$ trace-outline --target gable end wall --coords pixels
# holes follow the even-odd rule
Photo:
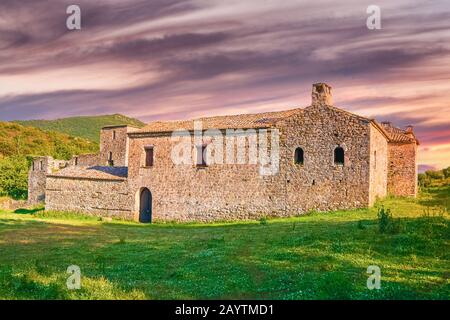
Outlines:
[[[417,143],[389,143],[388,148],[388,177],[387,190],[388,194],[396,196],[410,196],[415,197],[417,194],[418,183],[417,182],[418,173],[417,162]]]
[[[388,155],[388,145],[387,138],[371,123],[370,130],[370,180],[369,201],[369,205],[372,206],[378,198],[384,198],[387,194],[387,175],[388,167],[387,169]]]

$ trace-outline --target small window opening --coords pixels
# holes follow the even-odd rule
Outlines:
[[[40,161],[40,170],[44,170],[44,168],[43,161]]]
[[[375,150],[374,152],[374,167],[376,170],[377,166],[377,154]]]
[[[35,171],[35,163],[33,160],[32,165],[32,171]]]
[[[344,165],[344,149],[341,147],[336,147],[334,151],[334,163],[338,165]]]
[[[116,138],[116,132],[117,131],[113,130],[113,137],[112,137],[114,141]]]
[[[154,162],[154,151],[153,147],[145,147],[145,166],[148,167],[152,167]]]
[[[206,150],[207,146],[208,145],[205,144],[197,146],[197,157],[196,166],[199,167],[205,167],[207,166],[206,159]]]
[[[79,165],[78,164],[78,157],[75,157],[75,166]]]
[[[299,147],[295,149],[294,159],[294,163],[299,165],[303,165],[304,163],[304,153],[303,149]]]
[[[109,152],[108,163],[109,166],[114,166],[114,164],[112,152]]]

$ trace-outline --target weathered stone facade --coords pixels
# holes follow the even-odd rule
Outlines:
[[[140,221],[143,214],[150,214],[152,220],[201,221],[251,219],[266,216],[290,216],[314,210],[323,211],[371,206],[376,200],[390,194],[415,196],[417,167],[416,158],[418,143],[410,128],[406,131],[380,124],[373,120],[356,115],[332,106],[331,86],[316,83],[313,87],[311,107],[259,114],[204,118],[197,121],[154,122],[140,130],[123,126],[107,127],[101,131],[101,151],[97,158],[92,155],[71,160],[68,167],[52,174],[46,174],[45,192],[46,209],[76,211]],[[259,157],[276,149],[279,140],[278,158],[272,158],[268,166],[278,163],[273,174],[263,175],[262,165],[251,156],[257,153]],[[214,158],[224,152],[223,162],[194,163],[202,151]],[[190,144],[183,152],[191,162],[177,163],[174,158],[182,140]],[[43,186],[32,181],[37,190],[41,193]],[[245,143],[239,146],[241,136],[246,138]],[[267,150],[263,149],[265,138],[268,143]],[[236,136],[224,135],[232,131]]]
[[[201,221],[255,218],[275,212],[279,213],[282,203],[278,202],[278,197],[271,193],[271,180],[261,176],[257,165],[247,164],[211,164],[207,168],[194,166],[196,164],[174,164],[171,159],[171,152],[178,142],[171,139],[170,134],[160,135],[144,134],[143,136],[133,137],[130,142],[129,169],[129,182],[131,190],[136,190],[136,197],[143,186],[151,190],[153,201],[153,218],[160,220]],[[145,146],[154,146],[154,166],[145,168],[143,152]],[[135,207],[135,213],[140,209]]]
[[[387,190],[388,194],[399,196],[416,196],[418,187],[418,171],[417,156],[418,142],[413,132],[412,126],[408,126],[405,131],[393,126],[390,122],[383,122],[382,126],[389,135],[388,152],[388,177]]]
[[[369,206],[373,205],[378,198],[384,198],[387,194],[388,169],[387,165],[388,159],[388,141],[384,132],[379,127],[372,125],[370,129],[370,158],[369,169],[370,178],[369,201]]]
[[[331,210],[349,208],[364,207],[369,205],[369,175],[370,121],[327,105],[318,103],[304,109],[302,113],[287,120],[284,125],[286,132],[285,138],[286,142],[285,156],[281,166],[281,172],[285,173],[287,202],[291,214],[306,212],[310,210]],[[292,156],[296,147],[301,147],[304,151],[304,165],[294,165]],[[345,152],[344,164],[334,164],[334,150],[338,147],[342,147]]]
[[[33,161],[29,172],[28,179],[28,202],[31,206],[45,201],[46,189],[46,181],[47,175],[59,170],[66,166],[66,161],[60,160],[56,160],[51,157],[36,157]]]
[[[83,154],[81,155],[75,155],[68,163],[69,165],[76,166],[94,166],[99,165],[101,161],[100,154]]]
[[[410,143],[390,143],[388,150],[388,184],[387,186],[389,194],[400,196],[415,196],[417,193],[417,185],[418,187],[417,179],[418,175],[417,168],[417,145]]]
[[[128,126],[110,126],[102,128],[100,135],[100,144],[99,165],[128,166],[128,148],[129,144],[128,139],[128,133],[138,130]]]
[[[104,179],[72,177],[66,177],[49,175],[46,184],[46,210],[50,210],[80,212],[86,212],[93,215],[127,219],[132,220],[134,217],[131,208],[129,193],[129,189],[125,178],[110,178]]]

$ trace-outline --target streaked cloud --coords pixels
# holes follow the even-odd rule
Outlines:
[[[441,167],[450,165],[450,150],[446,147],[450,142],[450,11],[447,0],[427,1],[378,1],[382,14],[382,30],[372,31],[366,28],[366,8],[372,1],[307,1],[209,0],[120,0],[76,1],[82,11],[82,31],[68,31],[65,26],[65,8],[74,1],[64,0],[1,0],[0,5],[0,120],[47,118],[120,112],[147,121],[159,119],[178,119],[197,116],[278,110],[307,105],[310,101],[310,87],[313,82],[324,81],[333,85],[336,104],[348,110],[399,125],[413,124],[421,143],[420,162],[424,165]]]

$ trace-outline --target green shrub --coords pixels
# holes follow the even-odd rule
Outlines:
[[[445,186],[450,185],[450,167],[440,170],[428,170],[424,173],[419,174],[418,177],[419,186],[423,188],[434,187],[441,187]]]
[[[0,159],[0,195],[7,196],[11,197],[15,199],[26,199],[27,197],[28,188],[27,184],[29,163],[25,157],[18,156],[9,157]]]
[[[418,175],[418,178],[419,186],[424,187],[429,187],[431,185],[432,179],[427,175],[423,173],[422,173]]]
[[[430,177],[432,179],[444,179],[444,174],[442,170],[436,171],[432,170],[428,170],[425,172],[426,176]]]
[[[390,211],[390,209],[386,209],[382,206],[378,211],[378,216],[379,232],[381,233],[396,234],[400,233],[402,228],[401,221],[398,219],[394,219]]]
[[[450,178],[450,167],[446,167],[448,168],[442,170],[445,178],[448,179],[446,178]]]

